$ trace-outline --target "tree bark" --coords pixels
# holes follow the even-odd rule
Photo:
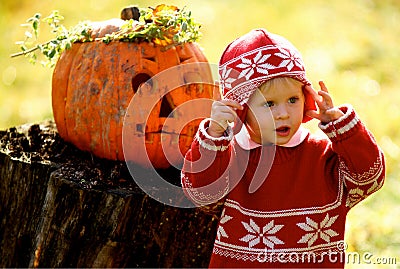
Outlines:
[[[34,147],[44,149],[39,145],[49,136],[39,135],[56,127],[45,125],[33,125],[0,132],[0,200],[0,267],[183,267],[207,267],[211,253],[217,226],[217,218],[197,208],[185,209],[170,206],[157,202],[135,186],[133,181],[119,175],[119,180],[125,187],[109,184],[100,184],[96,181],[112,182],[114,167],[121,167],[123,163],[97,159],[89,154],[80,152],[72,146],[63,143],[57,135],[53,135],[52,151],[44,154],[43,149],[39,155],[49,155],[43,158],[33,151]],[[102,169],[98,167],[109,167],[113,169],[99,171],[103,176],[90,185],[80,175]],[[174,178],[175,182],[179,182],[179,172],[170,169],[162,172]],[[19,138],[22,146],[18,147],[7,141],[15,136]],[[84,156],[85,160],[68,161],[64,158],[73,158],[76,154]],[[20,151],[16,154],[16,147]],[[130,185],[126,187],[128,181]]]

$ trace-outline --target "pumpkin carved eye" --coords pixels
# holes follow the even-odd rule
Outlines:
[[[145,73],[139,73],[132,78],[132,89],[135,94],[136,94],[139,88],[145,83],[147,84],[144,86],[150,87],[149,91],[152,87],[152,81],[150,80],[151,76]]]

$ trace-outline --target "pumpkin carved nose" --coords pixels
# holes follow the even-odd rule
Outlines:
[[[174,108],[172,106],[168,99],[167,95],[166,95],[162,98],[161,105],[159,115],[159,117],[167,118],[168,117],[173,118],[173,114],[172,112]]]

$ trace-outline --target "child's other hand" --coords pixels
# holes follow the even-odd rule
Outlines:
[[[236,111],[237,109],[242,110],[243,108],[238,102],[231,100],[225,99],[227,100],[221,100],[221,95],[214,92],[215,100],[212,105],[211,110],[211,121],[207,131],[210,136],[215,137],[221,137],[224,133],[227,128],[229,123],[235,122],[238,117]]]
[[[323,123],[328,123],[337,120],[345,114],[341,110],[334,106],[332,99],[323,81],[320,81],[319,84],[321,89],[318,93],[313,90],[311,86],[307,85],[305,88],[311,95],[316,103],[318,107],[318,112],[311,110],[306,111],[306,115],[319,120]]]

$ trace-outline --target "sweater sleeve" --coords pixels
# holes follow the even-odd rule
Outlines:
[[[227,194],[229,190],[228,169],[232,149],[231,142],[233,138],[233,130],[229,127],[223,136],[219,138],[215,138],[206,133],[211,119],[205,119],[200,123],[199,128],[189,150],[186,154],[181,174],[181,183],[186,196],[195,204],[199,206],[213,206]]]
[[[350,105],[339,107],[345,115],[335,121],[325,125],[320,122],[319,126],[332,142],[332,149],[339,157],[338,168],[339,176],[343,181],[346,191],[346,207],[350,209],[371,194],[381,188],[384,182],[385,170],[385,165],[383,153],[377,144],[372,134],[366,128],[357,116],[354,110]]]

